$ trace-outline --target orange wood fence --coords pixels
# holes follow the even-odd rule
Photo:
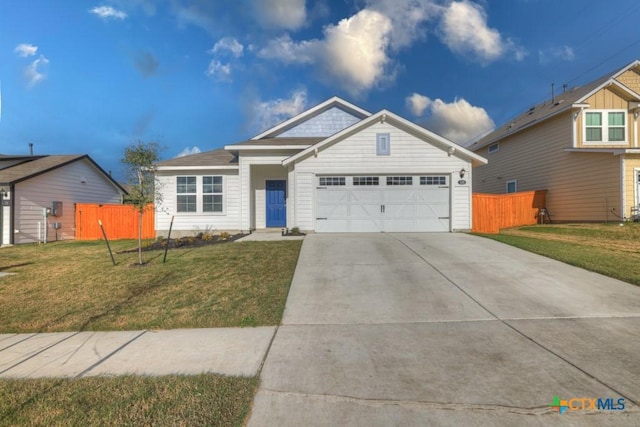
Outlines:
[[[138,237],[138,212],[136,208],[130,205],[102,204],[76,204],[75,216],[76,232],[76,240],[92,240],[103,239],[103,236],[97,220],[101,220],[109,239],[126,239]],[[155,238],[155,221],[154,208],[153,204],[149,204],[145,210],[143,217],[142,238]]]
[[[546,190],[521,192],[506,194],[491,194],[473,193],[472,199],[473,207],[473,224],[472,231],[480,233],[497,234],[501,228],[504,228],[536,224],[538,220],[538,214],[540,209],[545,207],[545,202]]]

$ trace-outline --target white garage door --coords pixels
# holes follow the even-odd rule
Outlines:
[[[316,203],[316,232],[443,232],[450,231],[450,194],[449,175],[416,175],[412,176],[317,176]]]

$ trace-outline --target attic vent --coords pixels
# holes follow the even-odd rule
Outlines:
[[[533,114],[535,111],[536,107],[534,106],[530,108],[528,112],[529,115]]]
[[[554,103],[554,106],[556,106],[560,104],[565,100],[561,99],[559,100]]]

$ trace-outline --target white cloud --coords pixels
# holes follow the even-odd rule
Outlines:
[[[431,99],[423,95],[417,93],[413,93],[413,94],[405,99],[407,106],[410,110],[415,116],[421,116],[428,107],[432,103]]]
[[[24,44],[20,44],[13,50],[21,57],[27,57],[35,55],[38,49],[38,47],[30,44],[22,43]]]
[[[210,62],[205,74],[210,77],[217,81],[226,82],[232,82],[232,71],[230,63],[225,64],[215,59]]]
[[[451,104],[439,99],[432,100],[426,96],[415,93],[406,98],[407,103],[410,108],[416,107],[414,113],[418,111],[424,106],[421,112],[427,112],[427,116],[421,121],[427,128],[461,145],[467,145],[475,141],[480,137],[495,128],[495,124],[483,108],[474,106],[462,98],[456,98]]]
[[[289,98],[280,98],[268,101],[256,101],[251,105],[252,127],[260,131],[263,131],[304,111],[307,107],[307,93],[306,89],[300,89],[293,92]]]
[[[305,5],[305,0],[252,0],[255,16],[258,21],[263,27],[277,29],[294,30],[298,29],[304,25],[307,17]]]
[[[192,147],[186,147],[179,153],[174,157],[177,158],[200,153],[202,152],[198,146],[194,146]]]
[[[25,68],[24,74],[27,81],[28,86],[32,87],[44,80],[46,76],[41,70],[41,68],[49,64],[49,60],[41,54],[40,57],[32,62],[30,65]]]
[[[264,58],[281,60],[286,63],[313,64],[319,67],[325,80],[342,88],[355,95],[367,90],[393,76],[389,72],[390,59],[387,53],[389,46],[389,37],[392,27],[391,21],[380,12],[364,9],[355,15],[342,20],[336,25],[328,25],[324,30],[324,39],[317,39],[295,42],[287,35],[270,41],[258,54]]]
[[[482,63],[488,63],[496,60],[512,51],[516,60],[522,60],[526,55],[526,51],[509,39],[505,40],[497,29],[491,28],[487,25],[487,14],[482,6],[466,0],[452,2],[444,11],[440,23],[441,37],[444,43],[454,52],[463,56],[469,55],[472,59]]]
[[[127,14],[124,12],[116,9],[110,6],[97,6],[89,10],[89,12],[105,20],[112,19],[117,19],[122,20],[126,18]]]
[[[226,51],[231,53],[235,58],[239,58],[243,53],[244,48],[242,44],[238,42],[238,40],[232,37],[225,37],[220,39],[208,53],[214,54],[224,52]]]
[[[546,49],[542,49],[538,51],[540,65],[547,65],[553,62],[560,61],[573,61],[575,58],[575,54],[574,50],[570,47],[565,45],[565,46],[554,47]]]
[[[415,41],[426,37],[426,28],[425,24],[438,16],[441,10],[441,6],[438,6],[434,0],[366,0],[367,7],[383,14],[390,19],[392,26],[390,34],[390,45],[396,50],[409,46]]]
[[[293,41],[289,35],[286,34],[275,39],[270,40],[265,47],[258,51],[258,55],[263,58],[270,59],[276,59],[286,63],[310,64],[315,62],[320,58],[321,54],[320,50],[323,43],[318,40],[314,40],[298,42]]]

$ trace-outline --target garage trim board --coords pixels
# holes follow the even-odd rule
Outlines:
[[[315,198],[316,202],[316,232],[451,232],[451,174],[424,174],[420,175],[346,175],[316,176]]]

